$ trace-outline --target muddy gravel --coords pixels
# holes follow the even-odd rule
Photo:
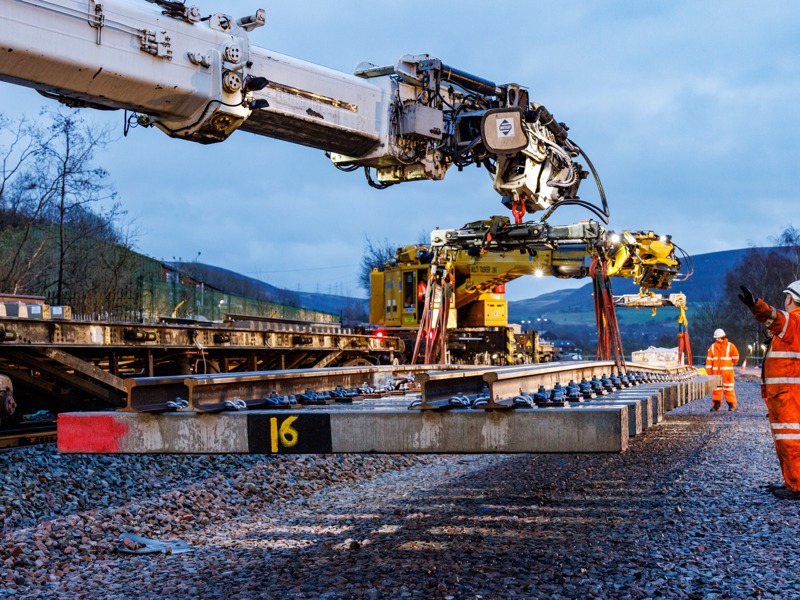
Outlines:
[[[800,503],[776,499],[762,487],[779,481],[780,474],[756,380],[737,380],[738,411],[710,413],[710,396],[671,412],[665,421],[632,440],[629,450],[621,454],[583,455],[421,456],[86,456],[57,454],[52,446],[0,453],[0,516],[3,526],[0,547],[0,598],[217,599],[478,598],[789,598],[797,594],[800,571]],[[120,543],[123,533],[166,542],[162,552],[138,555],[135,542]],[[179,542],[192,549],[181,553]]]

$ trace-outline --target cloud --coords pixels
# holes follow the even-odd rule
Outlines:
[[[587,151],[599,172],[611,205],[613,229],[652,229],[672,234],[677,243],[694,253],[744,247],[750,242],[765,243],[791,221],[796,207],[799,117],[795,108],[800,84],[798,53],[800,4],[785,0],[756,5],[740,0],[602,3],[580,0],[557,7],[515,0],[496,4],[462,1],[383,3],[274,0],[266,5],[267,25],[252,34],[256,45],[348,73],[361,61],[392,65],[403,54],[431,53],[453,66],[500,83],[519,82],[571,128],[570,135]],[[155,130],[135,129],[106,150],[99,162],[110,171],[124,207],[140,226],[139,250],[158,258],[192,258],[248,274],[264,273],[268,281],[308,291],[329,286],[354,292],[365,235],[399,245],[417,242],[421,231],[454,227],[495,214],[505,214],[486,174],[476,169],[450,172],[442,182],[410,182],[381,192],[368,187],[361,173],[339,173],[320,151],[238,132],[222,144],[203,146],[169,138]],[[34,92],[3,83],[0,87],[2,113],[35,115],[45,101]],[[561,281],[529,280],[509,285],[509,298],[516,299],[565,285]],[[203,0],[201,12],[220,10],[239,16],[251,13],[257,4]],[[121,130],[123,113],[85,115]],[[575,210],[558,210],[552,219],[577,220],[592,216]],[[581,197],[598,201],[590,179],[581,188]]]

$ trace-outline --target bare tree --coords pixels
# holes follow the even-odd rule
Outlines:
[[[0,265],[0,289],[13,293],[23,292],[33,284],[31,274],[36,270],[33,265],[43,260],[46,240],[37,227],[46,221],[44,214],[48,199],[33,192],[37,187],[38,177],[36,167],[43,157],[48,139],[39,126],[24,119],[14,123],[0,115],[0,231],[2,235],[0,246],[4,259]]]
[[[49,129],[51,136],[44,152],[44,161],[48,168],[45,172],[47,188],[46,194],[52,198],[50,205],[51,219],[57,226],[57,254],[56,299],[62,304],[65,286],[79,285],[78,280],[87,255],[78,255],[77,249],[86,247],[82,242],[89,239],[121,242],[114,229],[114,220],[120,213],[119,204],[115,202],[116,192],[111,189],[108,172],[103,168],[93,164],[95,152],[105,146],[111,140],[108,130],[88,125],[73,113],[53,112],[47,113],[52,122]],[[111,205],[102,212],[98,212],[98,206],[110,201]],[[68,260],[72,251],[78,256],[68,265]]]
[[[800,279],[800,229],[790,224],[774,240],[775,245],[779,250],[773,259],[780,260],[781,275],[785,278],[779,285],[783,290],[790,282]]]
[[[397,247],[389,243],[388,239],[384,237],[383,241],[375,241],[365,234],[365,240],[364,251],[361,261],[358,281],[361,288],[369,292],[371,288],[371,274],[374,268],[383,271],[386,264],[389,260],[395,256]]]
[[[42,141],[42,133],[38,126],[23,119],[15,123],[0,115],[0,207],[3,213],[0,217],[4,218],[8,215],[17,213],[17,195],[6,193],[9,187],[14,184],[17,176],[25,173],[41,154],[43,150]]]
[[[740,284],[748,287],[756,295],[774,303],[781,299],[782,290],[790,283],[800,278],[800,231],[790,224],[777,237],[773,238],[774,246],[770,248],[752,248],[746,253],[741,262],[726,275],[724,288],[727,301],[736,302]]]
[[[755,321],[750,313],[739,300],[740,286],[746,286],[756,295],[773,304],[781,302],[783,289],[791,282],[800,278],[800,230],[789,224],[781,233],[772,240],[775,245],[769,248],[750,248],[738,263],[724,277],[721,293],[694,304],[697,308],[692,320],[693,334],[698,331],[702,339],[710,340],[714,329],[718,327],[723,328],[728,336],[738,347],[743,356],[760,355],[769,333]]]
[[[49,120],[44,125],[22,119],[15,123],[0,117],[0,251],[5,259],[0,262],[0,290],[15,293],[32,293],[49,296],[55,303],[64,304],[68,297],[75,310],[90,312],[107,310],[107,304],[118,305],[121,292],[111,288],[125,286],[133,241],[130,231],[123,234],[116,228],[116,221],[122,214],[106,170],[94,164],[95,153],[109,142],[109,132],[84,122],[77,113],[44,112],[43,116]]]

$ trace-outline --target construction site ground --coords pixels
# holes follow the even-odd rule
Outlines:
[[[763,486],[781,480],[757,379],[741,370],[737,374],[738,410],[712,413],[709,396],[670,412],[663,422],[633,439],[627,452],[616,454],[542,455],[139,456],[57,455],[51,446],[0,454],[0,469],[5,473],[3,496],[16,486],[25,490],[24,500],[4,498],[0,598],[107,598],[375,598],[787,598],[795,594],[800,553],[800,503],[775,499]],[[191,552],[138,554],[123,551],[118,538],[123,532],[191,546]]]

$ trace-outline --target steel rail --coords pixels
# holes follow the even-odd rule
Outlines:
[[[557,383],[565,385],[572,380],[610,375],[615,368],[613,361],[566,362],[507,367],[483,366],[426,365],[330,368],[145,378],[125,379],[128,396],[125,412],[164,412],[178,410],[201,412],[214,412],[236,408],[296,408],[302,404],[332,403],[336,400],[304,402],[295,398],[278,406],[269,398],[297,396],[309,391],[320,392],[346,388],[377,388],[390,381],[405,380],[413,383],[406,392],[419,392],[421,397],[420,409],[446,409],[448,399],[456,394],[471,395],[488,394],[488,401],[482,408],[489,409],[511,408],[511,399],[523,392],[532,393],[540,386],[551,387]],[[667,374],[673,376],[694,372],[688,367],[664,368],[641,364],[630,364],[628,370]],[[413,382],[420,384],[418,389]]]
[[[57,442],[56,422],[48,422],[46,423],[38,423],[25,425],[0,431],[0,449],[4,450],[18,447]]]
[[[285,370],[243,373],[231,373],[185,376],[170,376],[150,378],[135,378],[124,380],[128,395],[125,411],[146,412],[161,412],[173,410],[182,405],[188,410],[199,412],[212,412],[226,409],[229,402],[241,401],[249,408],[270,406],[269,397],[299,395],[310,389],[315,392],[334,390],[338,388],[378,387],[389,381],[405,378],[414,379],[432,366],[413,365],[405,366],[350,367],[313,369]],[[436,367],[440,369],[456,369],[447,365]]]
[[[418,378],[422,387],[422,408],[441,408],[447,406],[447,400],[456,394],[488,396],[488,401],[482,408],[489,409],[512,408],[512,398],[521,394],[532,394],[541,386],[551,388],[558,383],[565,386],[571,381],[579,381],[584,378],[605,377],[615,372],[617,367],[613,361],[600,361],[578,362],[571,361],[502,367],[489,367],[478,370],[461,372],[433,371],[423,374]],[[683,366],[654,368],[652,365],[629,363],[626,371],[660,372],[672,376],[691,371],[690,367]]]

